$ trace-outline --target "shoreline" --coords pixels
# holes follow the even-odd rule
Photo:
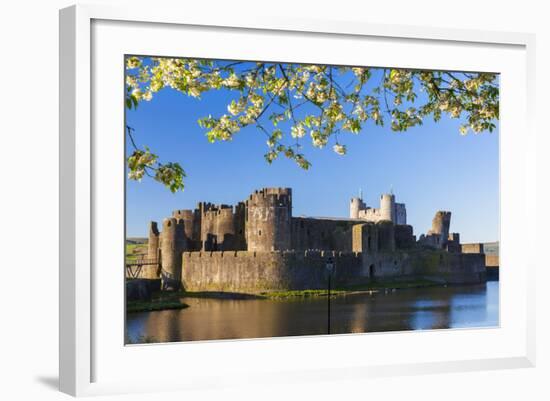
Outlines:
[[[323,297],[328,297],[328,289],[306,289],[302,290],[275,291],[255,293],[243,293],[216,291],[198,291],[200,292],[186,291],[164,292],[158,291],[153,293],[151,301],[128,301],[126,305],[126,312],[130,313],[185,309],[190,306],[182,301],[186,298],[196,298],[226,300],[284,300]],[[392,292],[399,290],[433,287],[439,287],[456,286],[453,284],[447,284],[426,280],[421,280],[417,281],[393,282],[383,282],[352,286],[342,287],[337,287],[331,290],[331,298],[368,294],[369,295]]]

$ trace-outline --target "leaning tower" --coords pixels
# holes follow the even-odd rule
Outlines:
[[[252,193],[246,203],[246,231],[247,247],[249,251],[270,251],[287,250],[291,248],[291,228],[292,206],[292,194],[290,188],[266,188]]]
[[[428,234],[438,235],[440,239],[438,245],[444,246],[448,241],[450,226],[451,216],[451,212],[447,211],[437,211],[432,221],[432,227]]]

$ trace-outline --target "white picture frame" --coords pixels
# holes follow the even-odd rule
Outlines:
[[[238,385],[247,381],[288,383],[294,380],[322,380],[346,377],[359,380],[374,376],[535,366],[534,278],[532,274],[538,262],[534,252],[521,252],[535,247],[513,229],[522,225],[523,231],[536,232],[536,205],[530,204],[527,194],[536,192],[535,139],[531,113],[534,108],[534,36],[528,34],[441,29],[393,25],[376,25],[354,21],[336,21],[265,17],[244,20],[237,15],[187,15],[183,9],[127,8],[81,5],[60,10],[60,390],[73,396],[173,389],[202,389],[211,386]],[[98,128],[117,127],[123,108],[122,98],[108,96],[109,83],[121,78],[110,63],[122,54],[158,54],[178,56],[173,43],[159,42],[160,38],[175,34],[204,38],[204,47],[215,46],[215,34],[236,35],[251,43],[239,49],[226,45],[217,52],[218,57],[264,59],[261,49],[251,50],[254,35],[261,35],[268,43],[302,40],[317,46],[322,43],[335,52],[320,55],[314,62],[334,62],[336,57],[347,58],[339,64],[352,64],[350,53],[345,54],[346,43],[383,47],[400,46],[401,52],[380,52],[381,64],[402,66],[408,49],[437,46],[442,60],[410,60],[407,66],[438,69],[448,68],[445,56],[453,53],[466,55],[465,65],[482,70],[491,65],[502,74],[501,169],[501,327],[493,329],[428,331],[419,335],[400,333],[211,342],[124,347],[120,318],[123,269],[114,276],[98,267],[98,263],[112,260],[114,265],[123,253],[118,228],[107,236],[104,220],[119,221],[124,206],[115,190],[107,200],[105,193],[121,182],[119,173],[105,180],[107,169],[118,164],[121,175],[120,143],[94,135]],[[141,374],[131,368],[142,361],[144,367],[168,358],[172,355],[193,359],[193,371],[159,375],[146,369]],[[376,348],[403,344],[399,357],[378,356]],[[272,359],[269,368],[249,367],[259,353]],[[297,354],[307,356],[310,362],[297,362],[287,369],[284,361]],[[297,45],[289,44],[287,50],[292,62]],[[113,322],[113,333],[104,331],[105,322]],[[413,350],[424,348],[427,354],[422,359]],[[337,54],[333,40],[342,44],[342,54]],[[104,118],[109,107],[113,117]],[[487,60],[486,51],[491,51],[492,60]],[[355,65],[362,65],[360,59],[354,58]],[[351,348],[362,351],[342,353]],[[212,360],[221,362],[213,367]],[[210,363],[200,363],[203,357]]]

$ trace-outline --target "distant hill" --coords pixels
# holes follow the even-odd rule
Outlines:
[[[149,241],[148,240],[147,238],[133,237],[128,237],[125,241],[129,244],[145,244]]]

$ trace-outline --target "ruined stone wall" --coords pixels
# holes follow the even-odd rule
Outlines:
[[[368,207],[368,208],[359,211],[359,218],[369,222],[377,222],[383,219],[379,208],[372,208]]]
[[[463,253],[484,253],[484,248],[482,243],[470,243],[468,244],[461,244],[461,249]]]
[[[405,249],[414,247],[416,241],[415,237],[413,233],[413,227],[409,225],[395,225],[395,240],[396,248],[401,249]]]
[[[350,218],[354,219],[358,219],[360,215],[360,211],[364,211],[367,207],[366,205],[361,198],[355,197],[351,199],[350,204]]]
[[[444,251],[415,249],[390,253],[382,252],[375,254],[363,254],[363,264],[369,273],[369,277],[373,280],[391,281],[396,280],[430,280],[442,283],[457,284],[483,283],[486,278],[484,258],[474,254],[451,254]]]
[[[252,194],[246,202],[246,240],[248,251],[267,251],[286,250],[291,249],[291,229],[292,207],[292,192],[290,188],[265,188]]]
[[[490,267],[491,268],[495,267],[499,267],[499,255],[491,255],[485,254],[485,261],[486,267]]]
[[[234,250],[247,250],[246,233],[246,206],[244,202],[239,202],[235,207],[234,211],[235,231],[235,244]]]
[[[352,251],[352,228],[358,221],[339,220],[315,218],[293,217],[291,221],[291,250],[335,250],[347,252]]]
[[[407,225],[407,220],[406,205],[403,203],[395,203],[395,224],[398,225]]]
[[[391,221],[383,220],[375,224],[378,232],[378,247],[377,245],[379,251],[393,252],[396,248],[395,233],[395,225]]]
[[[443,246],[448,240],[449,236],[450,225],[451,217],[451,212],[445,211],[437,211],[432,221],[432,227],[428,234],[429,235],[436,235],[440,237],[439,243]]]
[[[239,250],[246,249],[244,218],[244,204],[240,203],[235,207],[228,205],[215,205],[208,203],[199,203],[200,227],[200,245],[199,250],[208,251]]]
[[[159,250],[160,235],[158,229],[157,223],[152,221],[149,225],[149,232],[147,248],[147,252],[146,259],[151,260],[160,260],[160,248]],[[158,266],[154,265],[147,265],[142,267],[142,272],[140,276],[143,278],[152,279],[159,277],[159,270]]]
[[[179,222],[183,222],[184,231],[185,239],[185,250],[201,250],[200,235],[200,216],[197,210],[191,210],[185,209],[183,210],[173,210],[172,217],[176,218]]]

